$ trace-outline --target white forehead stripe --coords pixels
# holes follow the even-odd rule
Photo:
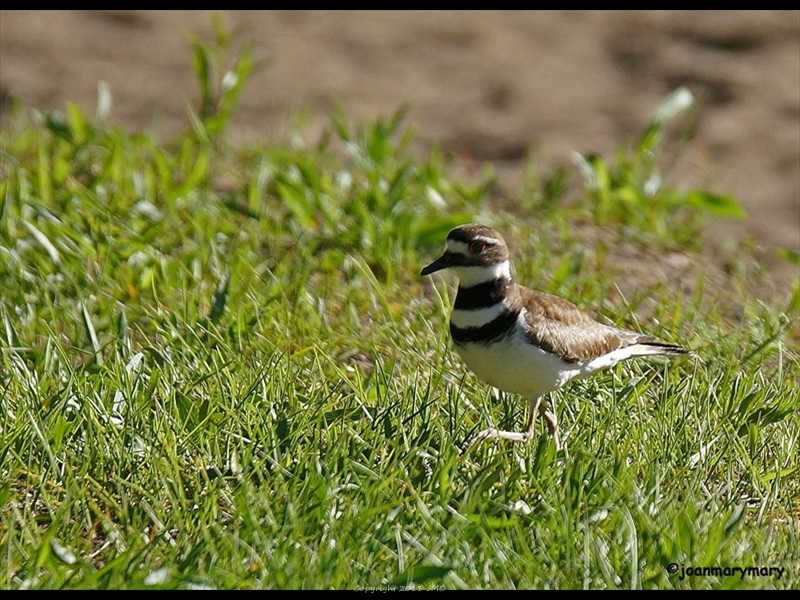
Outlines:
[[[446,244],[447,250],[452,253],[455,253],[465,255],[469,254],[468,248],[468,244],[462,241],[447,239]]]
[[[469,287],[492,280],[501,279],[510,279],[510,265],[508,260],[491,265],[477,266],[459,266],[453,268],[459,277],[460,287]]]

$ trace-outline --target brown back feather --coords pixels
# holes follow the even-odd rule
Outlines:
[[[544,349],[557,355],[566,362],[575,362],[588,360],[616,350],[647,340],[647,337],[636,333],[623,331],[597,322],[570,302],[552,295],[527,289],[520,286],[515,286],[515,295],[526,310],[525,319],[529,327],[528,336],[530,340]]]

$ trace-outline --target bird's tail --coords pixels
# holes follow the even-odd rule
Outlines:
[[[635,354],[639,356],[656,355],[679,356],[684,356],[696,358],[697,356],[695,352],[680,346],[659,341],[652,339],[645,339],[638,342]]]

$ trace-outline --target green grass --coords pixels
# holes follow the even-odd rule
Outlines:
[[[67,116],[18,114],[3,123],[0,174],[0,584],[4,588],[634,588],[797,588],[800,584],[800,372],[797,298],[755,300],[735,269],[723,287],[708,286],[702,271],[693,295],[661,281],[624,298],[614,284],[626,276],[606,257],[617,240],[661,251],[690,248],[697,263],[705,260],[696,235],[705,219],[721,212],[738,213],[733,200],[700,190],[691,194],[660,187],[653,201],[653,134],[662,140],[659,119],[605,181],[587,177],[577,206],[563,207],[564,173],[529,178],[515,215],[499,210],[489,200],[493,179],[465,185],[449,177],[446,156],[413,157],[399,116],[356,128],[338,114],[320,144],[233,148],[225,142],[226,127],[244,80],[254,65],[248,49],[234,64],[236,86],[215,86],[213,48],[194,40],[202,100],[193,128],[165,145],[145,133],[127,134],[68,106]],[[488,425],[520,426],[525,402],[497,394],[466,371],[450,348],[446,325],[453,292],[451,279],[420,280],[418,270],[440,252],[448,228],[475,218],[492,223],[516,241],[519,279],[565,296],[607,321],[685,343],[700,353],[699,362],[634,361],[554,394],[568,451],[557,453],[541,422],[529,445],[487,442],[460,457],[469,434]],[[784,567],[782,577],[717,573],[682,577],[688,567]],[[579,233],[587,227],[602,227],[599,240],[587,244]],[[646,322],[637,322],[647,299],[658,307]],[[581,166],[600,168],[596,157]]]

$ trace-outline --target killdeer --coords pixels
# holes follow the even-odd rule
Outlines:
[[[527,441],[532,435],[536,412],[541,413],[555,442],[556,448],[560,448],[556,414],[542,400],[543,396],[574,379],[580,379],[632,357],[657,355],[694,356],[692,352],[680,346],[658,341],[653,337],[619,329],[599,323],[566,299],[526,288],[511,281],[509,248],[497,231],[484,225],[468,224],[453,229],[448,235],[444,254],[420,272],[424,276],[449,267],[459,276],[459,286],[450,319],[450,332],[457,351],[469,369],[484,381],[501,390],[521,395],[529,400],[529,412],[526,429],[520,432],[502,431],[492,428],[481,431],[473,440],[499,438],[514,441]]]

